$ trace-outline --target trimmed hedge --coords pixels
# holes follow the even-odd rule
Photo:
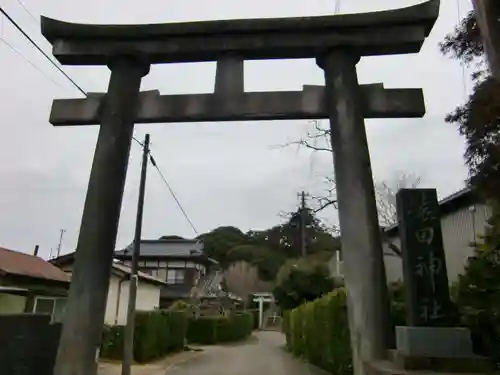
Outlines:
[[[136,313],[134,339],[134,360],[139,363],[145,362],[160,358],[171,352],[179,351],[183,349],[187,328],[187,317],[185,313],[172,311],[155,311],[153,312],[140,312]],[[124,330],[124,326],[116,326],[106,329],[103,336],[101,348],[101,357],[111,359],[122,359]]]
[[[347,318],[346,299],[345,290],[338,289],[325,296],[316,300],[302,305],[290,311],[284,312],[282,328],[286,336],[287,347],[293,354],[304,358],[309,362],[331,373],[338,375],[352,374],[352,363],[349,331]]]
[[[283,315],[282,330],[286,336],[287,347],[294,355],[302,357],[313,364],[336,375],[352,375],[352,355],[350,343],[350,335],[348,325],[346,295],[345,289],[336,289],[336,290],[317,300],[303,304],[293,310],[285,311]],[[393,327],[405,325],[404,285],[400,282],[389,284],[389,290],[391,305],[391,319]]]
[[[259,329],[259,310],[257,309],[248,310],[250,311],[248,312],[251,313],[253,318],[253,329],[255,330]]]
[[[231,314],[230,316],[211,316],[189,317],[187,333],[187,338],[188,342],[208,345],[209,344],[221,343],[241,340],[250,336],[253,329],[253,317],[251,313],[247,312]]]

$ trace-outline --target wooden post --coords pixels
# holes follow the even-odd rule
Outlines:
[[[142,78],[149,70],[149,65],[131,57],[125,56],[114,59],[110,65],[111,76],[102,117],[84,208],[76,252],[71,284],[56,362],[53,375],[88,375],[96,373],[101,340],[113,257],[132,137],[137,109],[140,85]]]
[[[127,312],[127,324],[126,322],[123,350],[122,371],[122,375],[131,375],[131,367],[134,360],[133,356],[134,348],[135,313],[137,296],[138,280],[138,266],[140,254],[140,248],[142,228],[146,178],[149,153],[150,134],[146,134],[143,146],[143,150],[141,172],[137,212],[136,216],[135,231],[131,264],[131,276],[129,282],[129,290]]]

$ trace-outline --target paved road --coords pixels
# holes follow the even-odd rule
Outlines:
[[[307,364],[287,353],[283,349],[285,342],[284,335],[278,332],[267,331],[257,333],[245,343],[229,346],[217,346],[205,347],[205,351],[196,358],[183,364],[174,367],[167,371],[167,375],[289,375],[324,375],[325,373]]]

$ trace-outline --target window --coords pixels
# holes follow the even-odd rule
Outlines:
[[[168,269],[167,272],[167,283],[170,284],[182,284],[184,281],[184,269]]]
[[[66,302],[66,298],[36,297],[34,306],[33,313],[50,315],[52,322],[61,322],[63,318],[65,310]]]

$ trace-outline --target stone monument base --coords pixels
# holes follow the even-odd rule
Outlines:
[[[399,326],[396,329],[396,348],[401,355],[412,357],[452,358],[470,358],[474,357],[472,342],[469,329],[457,327],[421,327]]]
[[[471,374],[475,373],[486,374],[494,372],[494,367],[488,358],[476,356],[466,357],[445,358],[429,357],[423,357],[407,356],[396,350],[390,350],[388,353],[388,359],[396,368],[409,371],[432,371],[438,373]]]

